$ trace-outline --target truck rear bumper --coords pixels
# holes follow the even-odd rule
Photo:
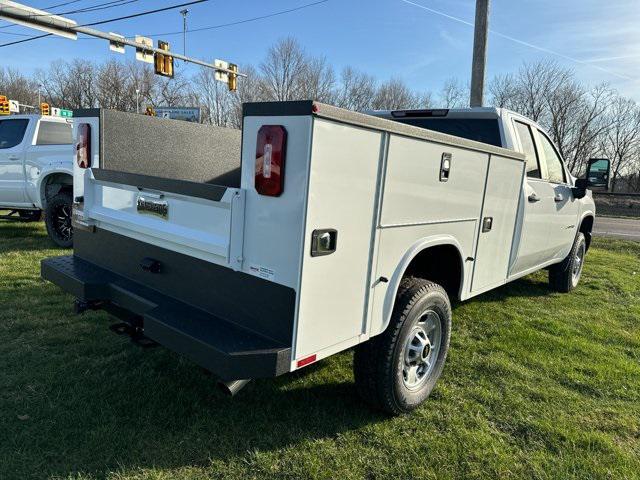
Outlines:
[[[145,336],[170,349],[187,357],[210,371],[223,380],[244,379],[278,376],[290,370],[291,348],[274,340],[251,331],[234,323],[167,296],[157,291],[75,256],[64,256],[42,260],[41,273],[43,278],[55,284],[82,301],[91,302],[112,313],[117,312],[119,317],[134,319],[143,326]]]

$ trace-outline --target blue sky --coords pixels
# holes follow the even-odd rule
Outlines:
[[[259,63],[269,45],[286,36],[295,36],[309,53],[324,56],[339,69],[349,64],[382,80],[393,76],[400,77],[417,90],[439,90],[445,79],[454,76],[466,83],[470,75],[470,68],[475,0],[329,0],[323,3],[268,19],[188,34],[187,54],[204,59],[220,58],[238,63]],[[488,76],[516,70],[523,62],[547,58],[555,59],[559,64],[574,69],[579,78],[590,84],[607,82],[624,94],[640,101],[640,0],[491,0]],[[51,60],[79,57],[101,60],[114,56],[125,57],[108,51],[106,41],[48,38],[1,49],[3,64],[30,72],[37,68],[45,68]],[[197,28],[237,21],[306,5],[319,0],[239,0],[229,1],[214,0],[189,7],[188,28]],[[136,34],[149,35],[182,30],[182,19],[177,9],[167,12],[103,25],[97,28],[130,36]],[[187,0],[135,0],[121,6],[91,13],[67,15],[81,24],[181,3]],[[27,29],[17,26],[0,29],[0,42],[23,38],[15,34],[32,33]],[[102,4],[106,0],[84,0],[54,10],[60,12]],[[170,42],[173,50],[182,51],[182,34],[157,36]],[[23,2],[39,8],[60,3],[64,0],[39,0]],[[129,50],[125,56],[133,59],[134,53]]]

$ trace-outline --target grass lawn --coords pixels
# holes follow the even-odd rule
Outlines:
[[[0,224],[0,479],[56,478],[165,479],[246,478],[336,479],[363,478],[441,479],[446,478],[640,478],[640,244],[598,240],[589,253],[582,281],[576,292],[566,295],[551,293],[541,272],[455,307],[451,350],[445,370],[429,401],[411,416],[392,419],[371,411],[356,397],[351,369],[352,352],[342,353],[295,374],[252,383],[233,400],[220,395],[210,375],[190,362],[162,348],[142,349],[108,331],[109,319],[104,313],[91,312],[79,317],[71,315],[71,297],[39,279],[39,259],[65,253],[51,247],[40,224]]]

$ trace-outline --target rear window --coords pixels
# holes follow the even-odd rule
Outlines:
[[[502,146],[498,119],[475,119],[453,118],[402,118],[400,119],[393,119],[399,122],[455,136],[500,147]]]
[[[72,128],[70,124],[59,122],[41,121],[38,131],[36,145],[59,145],[72,144]]]
[[[6,149],[14,147],[18,145],[22,142],[28,123],[28,119],[14,119],[10,120],[0,120],[0,149]]]

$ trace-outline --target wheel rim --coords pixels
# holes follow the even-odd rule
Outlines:
[[[409,335],[402,352],[403,364],[402,376],[405,387],[411,390],[419,389],[426,382],[434,368],[440,351],[442,336],[441,320],[439,315],[432,310],[427,310],[422,316]]]
[[[71,206],[67,205],[59,205],[53,212],[53,222],[56,233],[61,240],[68,241],[72,239],[72,229],[71,216],[72,218]]]
[[[573,284],[575,285],[581,276],[581,272],[583,267],[585,252],[585,246],[583,242],[575,253],[573,264],[572,275]]]

